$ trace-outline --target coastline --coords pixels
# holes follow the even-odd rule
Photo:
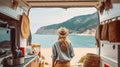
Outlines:
[[[96,54],[96,48],[74,48],[74,51],[75,55],[71,61],[71,65],[73,65],[77,63],[78,63],[78,62],[82,56],[86,55],[88,53],[92,53]],[[52,48],[41,48],[41,52],[42,56],[46,57],[45,58],[45,62],[49,63],[47,64],[50,65],[52,64],[51,54],[52,56]]]
[[[86,34],[82,33],[81,34],[77,33],[78,34],[69,34],[72,35],[83,36],[90,36],[95,37],[95,34],[94,33],[90,34]]]

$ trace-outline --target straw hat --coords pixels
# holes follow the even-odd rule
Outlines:
[[[30,33],[30,29],[29,25],[30,25],[28,16],[24,13],[23,14],[21,18],[21,23],[20,21],[21,25],[21,37],[27,39],[29,37]]]
[[[68,29],[64,27],[60,27],[57,31],[58,36],[62,37],[66,37],[67,36],[69,31],[68,30]]]

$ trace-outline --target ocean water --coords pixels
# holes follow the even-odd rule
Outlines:
[[[73,47],[78,48],[95,48],[95,37],[86,35],[69,35],[68,37],[71,42],[73,46]],[[51,48],[55,41],[57,41],[57,35],[42,35],[36,34],[32,34],[32,43],[42,44],[41,45],[41,47],[44,48]]]

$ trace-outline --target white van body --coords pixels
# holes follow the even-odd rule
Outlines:
[[[106,66],[111,67],[120,67],[120,59],[119,61],[120,57],[120,43],[112,43],[108,41],[100,41],[100,55],[101,61],[100,62],[101,66],[99,67],[106,67],[104,66],[108,67]],[[113,3],[113,8],[108,11],[104,11],[102,16],[100,13],[100,22],[101,24],[105,22],[103,21],[106,21],[110,19],[115,20],[117,16],[119,20],[120,18],[120,4],[118,3],[114,4]]]

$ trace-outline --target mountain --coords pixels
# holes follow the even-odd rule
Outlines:
[[[98,17],[97,12],[95,13],[86,15],[78,16],[72,18],[64,22],[57,24],[50,25],[41,27],[37,30],[36,34],[55,34],[57,29],[60,27],[64,27],[68,28],[70,33],[82,33],[89,29],[89,30],[94,29],[97,27],[98,21]]]

